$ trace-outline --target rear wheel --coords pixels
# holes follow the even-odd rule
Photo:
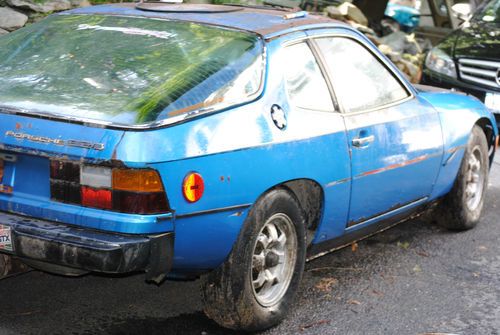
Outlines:
[[[470,137],[467,146],[455,184],[450,192],[436,208],[437,219],[439,224],[449,229],[456,230],[465,230],[470,229],[477,225],[480,217],[483,206],[485,193],[488,181],[489,171],[488,148],[486,137],[484,133],[480,127],[474,126]]]
[[[276,189],[269,192],[258,201],[250,213],[228,260],[220,267],[208,275],[204,283],[203,292],[204,312],[211,318],[221,325],[235,330],[250,331],[262,330],[276,325],[286,316],[299,285],[305,261],[306,238],[304,217],[296,198],[285,189]]]

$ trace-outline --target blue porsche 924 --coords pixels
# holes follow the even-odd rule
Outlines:
[[[363,34],[339,22],[301,12],[260,7],[143,3],[96,6],[61,13],[0,38],[0,252],[22,260],[34,268],[61,274],[145,272],[147,281],[161,282],[165,277],[190,279],[204,274],[202,297],[206,314],[225,327],[242,330],[261,330],[281,322],[292,304],[306,261],[339,248],[432,208],[437,222],[455,231],[473,228],[480,219],[489,170],[498,141],[498,131],[492,114],[475,98],[433,88],[412,86]]]

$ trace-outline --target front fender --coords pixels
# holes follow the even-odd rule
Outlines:
[[[444,153],[441,169],[431,196],[431,200],[438,198],[450,191],[457,176],[467,143],[473,127],[477,124],[486,124],[491,134],[488,140],[489,144],[494,146],[494,141],[498,135],[498,131],[495,119],[493,115],[479,100],[474,97],[456,93],[449,91],[440,90],[436,91],[420,92],[420,96],[431,104],[438,111],[442,129],[444,148]],[[491,155],[494,155],[494,150],[491,150]]]

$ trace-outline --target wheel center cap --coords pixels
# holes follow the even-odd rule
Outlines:
[[[277,266],[279,263],[279,256],[273,252],[272,251],[268,253],[265,258],[265,262],[266,268],[271,268]]]

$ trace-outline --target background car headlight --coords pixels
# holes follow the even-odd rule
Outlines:
[[[440,49],[435,47],[430,50],[426,58],[425,64],[426,68],[431,70],[445,75],[450,77],[457,78],[456,68],[455,64],[453,60],[450,56]]]

